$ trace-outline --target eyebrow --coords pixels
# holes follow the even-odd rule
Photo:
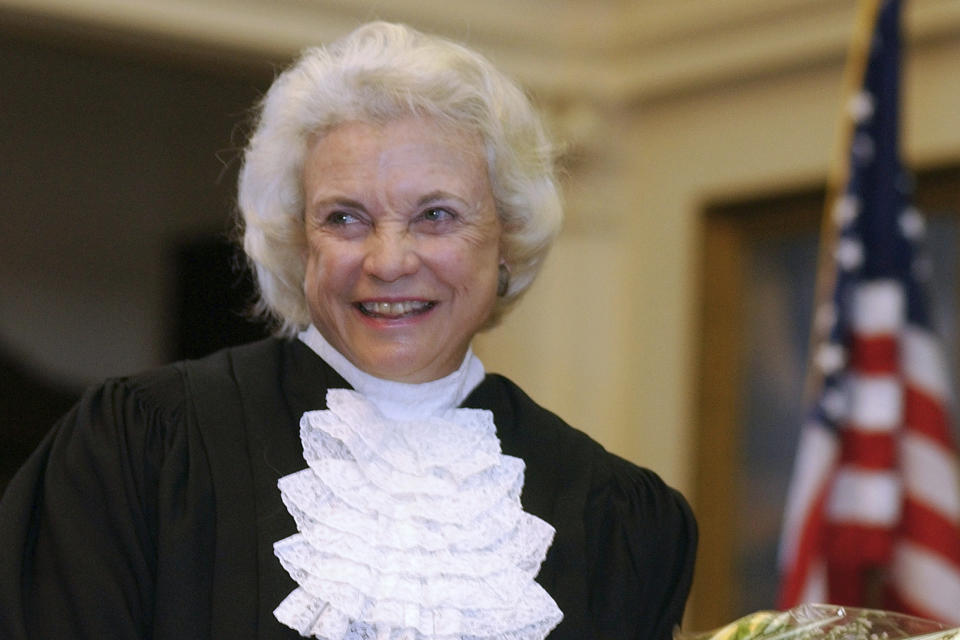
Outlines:
[[[455,200],[460,203],[467,204],[467,201],[460,197],[449,192],[441,190],[435,190],[421,197],[417,202],[417,206],[421,206],[441,200]]]
[[[323,207],[331,205],[343,206],[363,211],[366,211],[365,206],[359,201],[348,198],[336,196],[329,197],[315,200],[308,203],[308,207],[311,208]]]
[[[359,211],[366,212],[367,210],[363,203],[357,200],[351,198],[340,196],[331,196],[311,201],[306,206],[311,209],[327,207],[332,205],[351,208]],[[438,201],[451,200],[467,205],[468,201],[450,192],[442,190],[435,190],[420,197],[416,202],[416,207],[421,207]]]

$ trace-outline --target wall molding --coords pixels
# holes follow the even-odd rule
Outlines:
[[[21,0],[0,0],[0,22],[31,21],[48,29],[81,28],[90,38],[126,36],[123,41],[161,49],[206,49],[280,64],[305,46],[335,38],[362,21],[376,17],[405,21],[424,29],[446,33],[479,48],[536,93],[553,98],[573,96],[609,105],[654,100],[818,65],[840,63],[846,53],[856,5],[852,0],[727,0],[721,3],[698,0],[678,0],[668,3],[608,0],[586,3],[575,0],[532,1],[434,2],[423,0],[392,0],[388,6],[344,0]],[[912,0],[907,6],[907,29],[912,46],[948,38],[960,38],[960,3],[955,0]]]

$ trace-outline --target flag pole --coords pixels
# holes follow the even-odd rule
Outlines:
[[[816,365],[816,348],[825,341],[831,323],[822,321],[823,310],[831,307],[831,297],[836,277],[836,263],[834,253],[838,226],[834,220],[834,206],[846,187],[849,177],[849,160],[847,156],[856,123],[850,111],[851,100],[861,88],[869,58],[874,27],[883,0],[859,0],[852,34],[845,63],[842,82],[841,114],[828,169],[825,200],[821,221],[813,307],[813,318],[809,341],[809,360],[812,364],[808,366],[804,389],[805,406],[811,406],[822,383],[822,369]]]

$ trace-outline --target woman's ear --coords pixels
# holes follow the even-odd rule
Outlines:
[[[510,275],[510,270],[505,260],[501,259],[498,268],[497,297],[504,297],[507,293],[509,289]]]

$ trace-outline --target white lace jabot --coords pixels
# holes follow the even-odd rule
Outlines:
[[[274,544],[275,554],[299,586],[274,611],[276,618],[302,635],[329,640],[529,640],[545,638],[563,616],[548,593],[534,581],[555,532],[549,524],[521,509],[524,461],[501,453],[491,411],[456,408],[483,376],[482,364],[469,352],[460,369],[444,379],[416,386],[376,379],[356,369],[312,328],[299,336],[358,390],[329,389],[326,410],[305,412],[300,422],[306,469],[279,479],[282,499],[295,520],[299,532]]]

